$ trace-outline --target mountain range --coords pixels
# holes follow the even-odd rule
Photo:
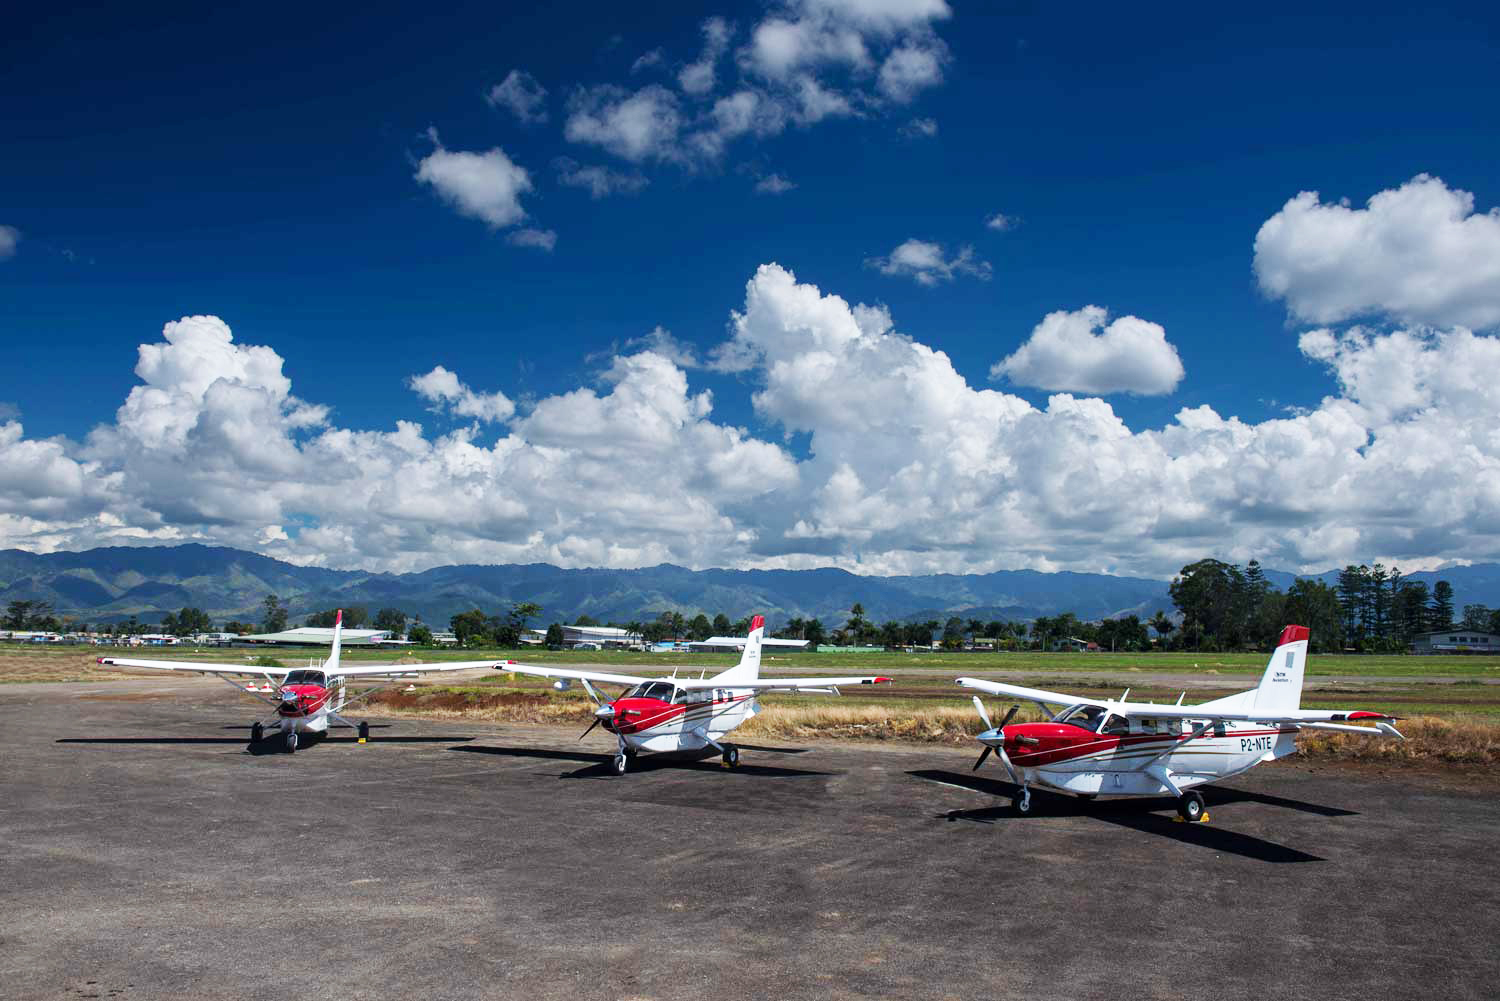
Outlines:
[[[940,618],[1027,619],[1070,611],[1086,620],[1172,609],[1166,581],[1076,572],[1001,571],[985,574],[874,577],[832,568],[808,570],[692,570],[669,564],[637,569],[565,569],[545,564],[483,566],[457,565],[404,574],[303,567],[237,549],[190,544],[167,547],[121,547],[41,554],[12,549],[0,551],[0,606],[17,599],[46,600],[58,614],[90,622],[158,621],[162,614],[189,606],[202,608],[216,620],[259,621],[265,596],[274,593],[288,606],[293,624],[315,611],[336,607],[398,608],[433,624],[446,624],[451,615],[474,607],[496,614],[518,600],[542,605],[541,622],[572,621],[584,613],[601,622],[647,620],[664,611],[729,615],[733,619],[760,611],[774,624],[796,616],[840,625],[857,602],[874,621]],[[1479,564],[1407,575],[1409,580],[1447,580],[1454,588],[1457,609],[1470,602],[1500,607],[1500,564]],[[1267,570],[1267,578],[1284,590],[1298,575]],[[1337,570],[1311,576],[1333,583]]]

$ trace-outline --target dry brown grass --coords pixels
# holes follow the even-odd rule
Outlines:
[[[1352,760],[1367,762],[1414,762],[1461,765],[1500,765],[1500,725],[1482,717],[1461,717],[1443,718],[1420,716],[1398,722],[1396,726],[1407,739],[1403,741],[1366,737],[1353,734],[1311,731],[1299,736],[1299,758]]]

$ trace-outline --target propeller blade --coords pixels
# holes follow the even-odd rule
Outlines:
[[[984,745],[983,749],[972,770],[977,771],[991,753],[993,749],[990,745]]]
[[[979,696],[973,696],[973,702],[978,713],[985,725],[985,729],[993,729],[990,719]]]
[[[578,739],[580,741],[586,737],[593,729],[599,725],[602,720],[596,716],[589,726]]]
[[[1000,724],[998,728],[1002,729],[1007,725],[1019,710],[1019,705],[1012,705]]]

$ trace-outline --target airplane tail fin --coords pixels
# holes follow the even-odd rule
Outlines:
[[[1299,709],[1309,642],[1309,630],[1304,626],[1288,625],[1284,629],[1259,685],[1255,691],[1252,711],[1273,716],[1294,712]]]
[[[341,647],[342,615],[342,608],[336,612],[336,619],[334,627],[331,651],[330,655],[324,666],[325,674],[332,674],[337,672],[340,663]]]
[[[751,620],[749,632],[740,662],[735,666],[715,676],[714,682],[723,682],[725,687],[732,687],[737,683],[753,683],[758,680],[761,660],[761,650],[764,631],[764,617],[756,614]]]

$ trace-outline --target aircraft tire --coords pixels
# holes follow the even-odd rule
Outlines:
[[[1182,819],[1190,823],[1198,822],[1203,818],[1205,811],[1205,804],[1201,794],[1195,791],[1184,793],[1178,802],[1178,812]]]
[[[613,763],[613,769],[615,775],[622,776],[626,774],[629,766],[629,757],[623,752],[614,756]]]
[[[368,722],[361,722],[358,727],[358,739],[362,741],[367,741],[369,738],[369,726]]]
[[[1013,806],[1018,813],[1024,815],[1031,814],[1032,806],[1029,796],[1024,794],[1016,797],[1013,801]]]
[[[253,745],[260,742],[263,738],[263,728],[261,722],[256,722],[251,726],[249,742]]]
[[[725,746],[723,754],[723,762],[726,767],[731,768],[736,768],[739,763],[739,750],[737,746],[730,744]]]
[[[289,730],[285,738],[285,746],[287,753],[295,753],[298,746],[298,736],[295,730]]]

